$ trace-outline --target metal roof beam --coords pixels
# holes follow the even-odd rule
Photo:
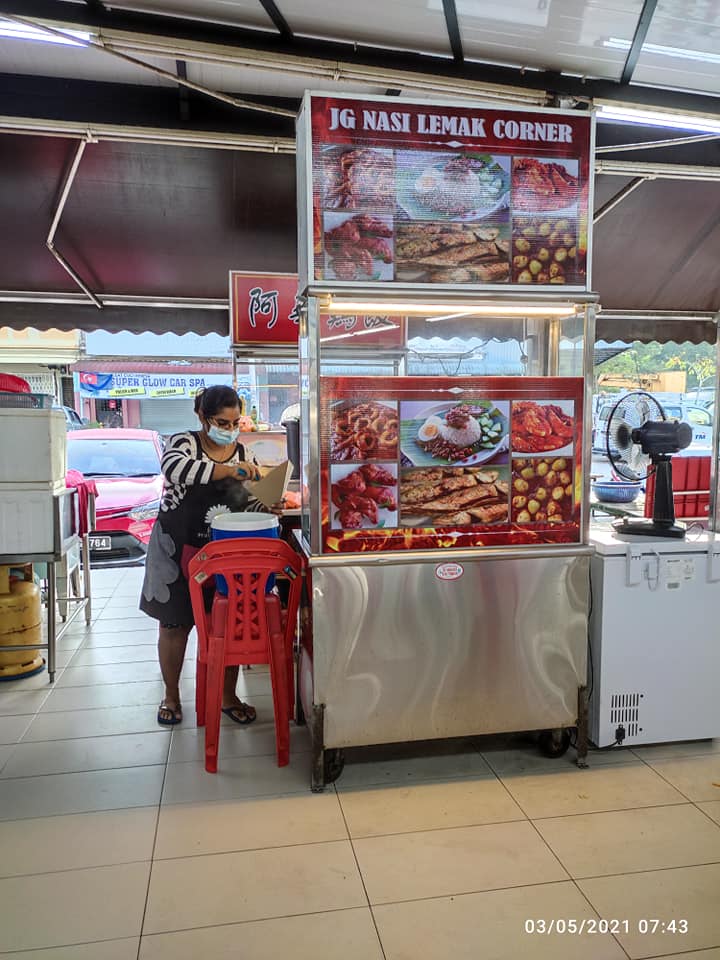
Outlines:
[[[293,40],[293,33],[281,11],[273,0],[258,0],[278,31],[281,37],[286,40]]]
[[[461,36],[455,0],[443,0],[443,7],[447,31],[453,56],[456,62],[462,63],[464,59]]]
[[[645,41],[657,4],[658,0],[645,0],[630,48],[628,52],[620,80],[621,85],[629,84],[631,80]]]

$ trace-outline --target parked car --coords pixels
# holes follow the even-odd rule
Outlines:
[[[67,431],[80,429],[84,426],[84,422],[77,412],[71,407],[58,405],[52,408],[61,411],[64,415],[66,423],[66,427]]]
[[[67,434],[68,467],[96,481],[98,492],[95,527],[90,536],[91,562],[95,565],[114,565],[140,562],[144,559],[151,532],[159,510],[163,484],[160,468],[162,446],[158,433],[149,430],[116,428],[78,430]]]
[[[689,423],[693,430],[693,438],[687,453],[691,455],[708,452],[712,445],[712,427],[713,419],[712,412],[702,406],[681,400],[666,400],[661,396],[656,397],[664,411],[667,418]],[[606,434],[608,422],[615,406],[622,396],[606,401],[601,404],[594,422],[592,437],[592,451],[596,454],[606,453]]]

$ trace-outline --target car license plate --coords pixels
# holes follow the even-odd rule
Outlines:
[[[108,536],[91,536],[89,539],[90,550],[95,551],[108,551],[112,549],[111,538]]]

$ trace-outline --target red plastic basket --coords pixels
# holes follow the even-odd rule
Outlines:
[[[709,512],[710,481],[711,459],[709,455],[694,457],[672,457],[673,483],[673,496],[676,518],[707,519]],[[645,517],[652,517],[655,488],[655,478],[653,473],[648,479],[646,488]]]

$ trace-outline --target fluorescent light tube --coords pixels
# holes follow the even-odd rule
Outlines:
[[[332,300],[327,306],[323,305],[323,311],[333,314],[356,313],[362,314],[369,313],[384,315],[426,315],[430,318],[434,315],[459,315],[500,317],[507,316],[513,317],[546,316],[572,316],[576,311],[574,305],[558,306],[497,304],[491,305],[465,304],[397,303],[390,301],[381,302]]]
[[[642,47],[642,53],[685,59],[699,62],[720,64],[720,54],[711,53],[649,43],[644,43]],[[627,51],[631,48],[631,41],[612,37],[603,41],[603,47]]]
[[[703,116],[699,114],[674,114],[670,112],[660,112],[648,110],[640,107],[636,109],[624,106],[616,106],[608,103],[601,105],[597,113],[598,119],[652,126],[720,134],[720,115],[716,118]]]
[[[5,38],[47,42],[61,45],[84,46],[90,41],[90,33],[74,30],[63,30],[64,38],[54,33],[47,32],[40,27],[35,28],[29,25],[0,18],[0,38]]]

